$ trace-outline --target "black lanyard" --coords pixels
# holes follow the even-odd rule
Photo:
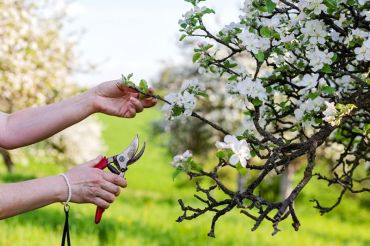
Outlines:
[[[64,206],[65,218],[65,222],[63,232],[62,241],[61,246],[65,246],[65,243],[67,239],[67,245],[70,246],[71,246],[70,238],[69,227],[69,210],[70,208],[68,204],[65,204]]]

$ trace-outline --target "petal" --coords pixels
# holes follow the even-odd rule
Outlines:
[[[235,165],[234,166],[240,161],[238,155],[234,154],[235,155],[232,155],[229,161],[231,165]]]
[[[216,143],[216,147],[219,149],[226,149],[230,147],[226,144],[226,143],[218,141]]]
[[[230,143],[234,142],[235,138],[234,136],[230,135],[226,135],[224,139],[225,143]]]
[[[241,158],[240,160],[241,166],[246,167],[247,162],[245,158]]]

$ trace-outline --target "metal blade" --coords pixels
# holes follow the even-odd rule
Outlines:
[[[144,142],[143,146],[139,152],[133,157],[128,161],[127,165],[133,164],[135,162],[139,159],[140,159],[143,154],[145,150],[146,144],[146,142]]]
[[[139,147],[139,139],[137,134],[135,137],[128,147],[122,151],[122,154],[126,156],[130,159],[134,157]]]
[[[119,154],[116,157],[116,159],[118,163],[120,171],[126,170],[128,161],[135,156],[139,146],[139,139],[137,134],[130,145]]]

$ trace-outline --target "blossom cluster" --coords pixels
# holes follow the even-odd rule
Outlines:
[[[191,151],[187,150],[183,153],[175,156],[174,157],[172,161],[172,165],[175,169],[176,168],[186,169],[190,159],[191,159],[193,155],[192,155]]]
[[[215,144],[218,149],[222,149],[231,150],[233,153],[230,158],[229,161],[230,164],[235,166],[236,164],[240,163],[242,167],[246,167],[247,163],[247,161],[251,158],[250,149],[248,144],[245,139],[239,140],[234,136],[232,135],[226,135],[224,138],[224,142],[219,141]]]
[[[165,99],[168,103],[163,106],[162,109],[166,114],[167,118],[171,119],[182,115],[185,116],[190,116],[192,113],[196,105],[196,96],[205,94],[205,89],[204,85],[200,83],[196,78],[192,80],[185,80],[182,85],[180,93],[171,93],[166,96]]]

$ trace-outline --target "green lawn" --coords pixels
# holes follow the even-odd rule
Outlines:
[[[73,204],[71,208],[71,233],[73,245],[221,245],[370,245],[370,235],[369,231],[370,217],[369,202],[361,201],[356,197],[347,197],[343,203],[334,212],[321,217],[308,200],[315,196],[327,202],[335,202],[336,190],[329,190],[325,185],[315,181],[309,184],[304,191],[296,205],[302,226],[297,233],[290,227],[291,222],[287,221],[281,225],[282,232],[275,236],[270,236],[272,231],[270,223],[263,223],[256,232],[251,232],[252,222],[241,215],[236,211],[222,218],[216,228],[216,239],[208,238],[207,233],[209,228],[211,217],[205,216],[197,220],[178,223],[174,221],[181,213],[176,200],[181,197],[188,201],[193,201],[192,196],[193,188],[179,185],[182,178],[173,182],[171,175],[173,171],[169,163],[171,158],[161,146],[162,138],[153,139],[150,135],[150,120],[160,117],[159,113],[153,110],[141,114],[133,120],[126,120],[103,116],[99,116],[105,126],[104,137],[108,147],[107,155],[118,152],[129,143],[136,133],[140,134],[141,140],[147,140],[147,149],[142,159],[130,169],[126,176],[128,180],[128,188],[123,191],[119,199],[105,213],[101,224],[96,226],[93,222],[95,207],[91,205],[79,205]],[[55,204],[45,208],[5,220],[0,222],[0,245],[59,245],[64,220],[62,204]],[[55,174],[62,172],[65,168],[46,164],[34,163],[26,167],[18,165],[13,176],[6,175],[4,165],[0,164],[0,181],[5,182],[14,181]]]

